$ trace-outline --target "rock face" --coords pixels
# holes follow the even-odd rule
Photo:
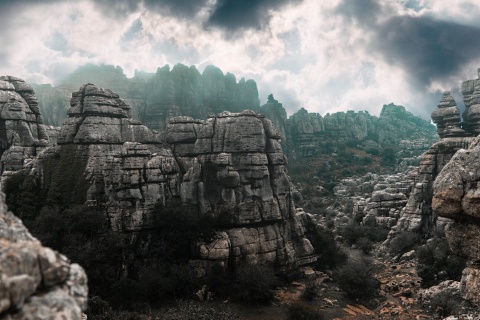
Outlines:
[[[43,120],[39,110],[38,103],[35,93],[30,85],[26,84],[23,80],[10,76],[1,76],[0,81],[0,152],[1,172],[20,169],[23,165],[24,160],[35,155],[37,151],[48,145],[49,139],[46,126],[43,124]]]
[[[342,214],[336,214],[336,225],[337,227],[349,221],[349,218],[362,221],[363,225],[372,226],[378,226],[388,230],[397,223],[400,216],[401,209],[405,206],[408,197],[411,191],[411,178],[408,173],[400,173],[388,175],[381,175],[369,173],[361,177],[344,179],[334,188],[334,192],[337,199],[348,198],[353,199],[353,211],[351,217],[342,217]]]
[[[445,232],[451,248],[455,253],[474,261],[480,260],[480,252],[478,244],[480,240],[480,226],[479,201],[477,184],[480,179],[480,175],[478,171],[478,165],[480,157],[480,140],[477,136],[468,149],[459,150],[446,165],[435,181],[432,207],[435,214],[446,218],[453,219],[453,223],[447,227]],[[474,302],[477,306],[480,305],[479,294],[480,296],[480,267],[474,264],[464,270],[461,283],[461,291],[465,298]]]
[[[403,107],[391,104],[383,106],[380,117],[371,116],[368,112],[361,112],[356,113],[352,111],[329,114],[323,117],[315,113],[309,113],[303,108],[288,119],[287,126],[288,155],[290,159],[299,159],[312,157],[321,154],[336,152],[337,148],[345,147],[346,144],[355,145],[368,142],[379,147],[389,145],[397,145],[403,140],[415,140],[423,138],[432,142],[437,139],[434,129],[428,122],[414,116]]]
[[[314,218],[306,213],[295,209],[290,190],[290,182],[285,170],[286,160],[280,145],[280,135],[273,126],[271,121],[251,110],[238,113],[222,112],[203,121],[183,116],[171,118],[161,141],[161,137],[130,117],[130,107],[110,90],[87,84],[72,94],[68,117],[58,134],[58,147],[47,148],[25,169],[32,174],[41,175],[52,169],[52,159],[59,158],[72,159],[81,170],[80,178],[85,180],[85,186],[79,189],[88,204],[105,208],[106,214],[113,229],[118,231],[139,232],[153,227],[155,222],[163,219],[162,210],[177,200],[181,201],[183,209],[193,221],[209,219],[218,231],[213,242],[199,242],[192,252],[192,263],[199,267],[206,267],[210,264],[235,265],[244,262],[255,264],[274,264],[279,272],[288,272],[303,264],[315,261],[314,250],[306,236],[310,226],[315,224]]]
[[[88,291],[86,274],[78,264],[71,264],[66,257],[51,249],[42,246],[38,240],[31,236],[20,220],[10,212],[8,212],[2,195],[0,193],[0,314],[2,319],[67,319],[78,320],[82,319],[82,311],[86,311]]]
[[[152,130],[164,131],[170,117],[179,116],[190,116],[194,118],[205,119],[211,113],[218,113],[226,110],[237,112],[247,109],[258,109],[259,105],[257,85],[253,80],[240,79],[238,82],[233,74],[229,73],[225,74],[217,67],[207,66],[201,74],[194,66],[188,67],[178,63],[171,69],[168,65],[157,69],[156,73],[152,74],[136,71],[133,78],[127,78],[120,67],[105,65],[100,66],[88,65],[82,67],[66,78],[62,84],[55,88],[47,85],[34,86],[39,93],[40,106],[47,116],[49,125],[61,125],[65,119],[65,112],[68,107],[70,93],[83,84],[91,81],[103,87],[110,88],[122,96],[131,107],[131,111],[133,118],[141,121]]]
[[[286,159],[281,149],[279,141],[280,136],[269,120],[251,111],[245,111],[239,114],[224,112],[205,121],[196,121],[190,118],[181,117],[172,119],[167,129],[167,141],[172,144],[172,150],[184,174],[181,189],[181,201],[192,206],[201,217],[209,217],[221,225],[230,226],[217,248],[201,253],[202,258],[221,260],[247,261],[257,263],[276,262],[284,270],[291,270],[294,265],[314,261],[312,246],[305,237],[305,214],[296,213],[291,196],[289,179],[285,169]],[[210,251],[216,254],[210,257]]]
[[[421,161],[414,179],[413,189],[396,227],[396,231],[406,230],[416,232],[421,232],[427,234],[431,234],[438,228],[440,232],[448,221],[433,214],[432,209],[433,184],[437,176],[458,150],[468,147],[473,138],[469,137],[458,137],[454,138],[445,138],[440,140],[436,143],[426,152]]]
[[[465,135],[465,131],[460,128],[460,114],[455,102],[454,98],[450,94],[450,92],[445,92],[438,106],[438,109],[432,112],[432,118],[433,122],[437,125],[437,131],[440,137],[440,138],[453,137],[459,137]]]

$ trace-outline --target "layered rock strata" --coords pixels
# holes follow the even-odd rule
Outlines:
[[[435,214],[455,221],[447,227],[445,231],[447,239],[452,250],[457,254],[471,260],[473,264],[466,268],[463,273],[461,283],[461,292],[465,298],[480,306],[480,267],[478,263],[480,259],[480,250],[478,245],[480,241],[480,221],[479,190],[477,185],[480,180],[480,174],[478,170],[480,158],[480,140],[477,136],[467,149],[459,150],[445,166],[435,181],[432,207]]]
[[[203,122],[183,117],[171,119],[167,131],[167,140],[172,146],[172,150],[184,175],[181,187],[181,196],[182,202],[195,208],[200,216],[212,218],[221,226],[228,226],[222,241],[217,242],[216,247],[200,251],[200,258],[210,260],[232,260],[237,263],[243,260],[255,263],[277,263],[281,270],[290,270],[297,264],[302,264],[314,261],[313,248],[305,236],[305,214],[296,212],[291,196],[289,180],[285,170],[286,160],[279,143],[280,135],[268,119],[251,111],[245,111],[239,114],[224,112]]]
[[[224,112],[203,121],[183,116],[171,118],[163,138],[164,144],[160,143],[161,137],[131,118],[128,105],[110,90],[87,84],[72,95],[69,117],[58,133],[58,147],[46,149],[28,168],[31,174],[41,175],[48,169],[52,158],[57,157],[73,158],[85,172],[82,176],[86,184],[85,198],[88,204],[104,208],[112,228],[120,232],[139,232],[155,227],[155,222],[162,221],[164,209],[179,199],[186,215],[194,221],[209,219],[218,231],[213,242],[199,243],[193,253],[192,263],[203,268],[210,264],[235,265],[243,262],[265,264],[274,264],[279,272],[287,272],[301,265],[315,261],[314,250],[306,236],[310,224],[314,224],[313,218],[302,211],[298,213],[291,198],[290,182],[285,170],[286,160],[280,145],[280,135],[267,118],[252,111],[237,113]]]
[[[336,226],[349,221],[349,218],[355,218],[355,220],[361,220],[364,225],[373,226],[378,226],[387,229],[389,229],[396,224],[400,216],[401,209],[405,206],[408,197],[411,191],[411,178],[408,173],[400,173],[389,175],[380,175],[369,173],[361,177],[344,179],[333,189],[337,199],[348,198],[353,201],[353,211],[347,215],[337,214],[336,221]]]
[[[403,107],[390,104],[383,106],[380,117],[373,116],[366,112],[357,112],[351,111],[328,114],[323,117],[316,113],[309,113],[303,108],[288,119],[286,127],[288,148],[288,155],[290,159],[306,159],[323,154],[329,154],[348,145],[355,146],[366,143],[373,144],[378,148],[388,145],[397,145],[403,140],[427,139],[431,144],[438,139],[434,131],[434,127],[424,120],[414,116]]]
[[[463,97],[464,103],[466,108],[463,114],[464,124],[467,132],[471,135],[477,136],[476,135],[480,134],[480,68],[479,71],[479,78],[472,80],[468,80],[463,82],[461,86],[461,90]]]
[[[2,194],[0,194],[0,318],[9,320],[22,319],[66,319],[79,320],[83,319],[82,312],[86,310],[88,292],[86,275],[83,269],[77,264],[71,264],[66,257],[51,249],[42,246],[40,242],[31,235],[19,219],[7,210]]]
[[[0,161],[1,165],[0,172],[15,170],[22,168],[25,159],[32,157],[40,150],[49,144],[49,139],[46,126],[43,124],[43,120],[38,105],[38,101],[31,86],[27,84],[21,79],[10,76],[1,76],[0,81]]]
[[[437,131],[440,138],[453,137],[457,137],[464,136],[465,132],[460,126],[460,113],[457,107],[454,98],[450,94],[450,92],[445,92],[439,104],[437,109],[433,111],[431,116],[433,121],[437,126]]]

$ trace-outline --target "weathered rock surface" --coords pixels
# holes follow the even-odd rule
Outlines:
[[[12,170],[17,170],[21,168],[25,159],[32,157],[40,150],[49,144],[48,128],[43,124],[43,120],[38,105],[38,101],[31,86],[27,84],[22,80],[11,76],[1,76],[0,81],[0,163],[1,163],[0,172]]]
[[[86,274],[78,264],[71,264],[66,257],[51,249],[41,245],[39,241],[32,236],[18,218],[10,212],[8,212],[2,195],[0,193],[0,318],[5,319],[82,319],[82,311],[86,311],[88,291]]]
[[[336,152],[336,149],[351,145],[358,145],[368,142],[378,148],[389,145],[397,145],[403,140],[427,139],[432,144],[437,138],[433,126],[428,122],[414,116],[403,107],[391,104],[383,106],[380,117],[372,116],[367,112],[339,112],[322,116],[315,113],[309,113],[303,108],[288,119],[287,124],[287,131],[288,155],[290,159],[299,159],[311,157],[321,154]]]
[[[388,175],[381,175],[369,173],[364,176],[344,179],[334,188],[334,192],[337,199],[348,198],[353,200],[353,211],[350,213],[337,213],[335,221],[337,227],[348,222],[350,217],[356,220],[361,220],[364,225],[373,226],[378,226],[387,229],[389,229],[396,224],[400,216],[400,212],[405,205],[412,188],[412,181],[409,173],[400,173]]]
[[[180,200],[186,213],[193,220],[211,219],[218,231],[213,242],[200,242],[193,252],[192,263],[201,268],[213,263],[225,266],[245,262],[255,264],[275,264],[279,272],[287,272],[303,264],[315,261],[314,250],[306,236],[309,226],[315,224],[314,218],[304,212],[295,209],[290,190],[290,182],[285,170],[286,160],[280,145],[280,135],[267,118],[252,111],[238,113],[222,112],[203,121],[183,116],[170,119],[162,146],[159,137],[137,121],[131,119],[128,105],[110,90],[87,84],[72,94],[68,118],[58,133],[58,147],[45,149],[27,169],[32,174],[42,175],[52,157],[72,157],[78,160],[85,169],[84,177],[88,186],[85,197],[88,204],[104,207],[112,228],[118,231],[141,231],[153,227],[155,221],[163,220],[162,209],[176,199]]]
[[[433,121],[437,126],[437,131],[440,137],[440,138],[451,137],[458,137],[465,136],[465,132],[460,126],[460,113],[457,107],[454,98],[450,94],[450,92],[445,92],[439,104],[437,109],[433,111],[431,116]]]
[[[258,109],[259,105],[257,85],[253,80],[240,79],[237,83],[236,77],[230,73],[225,74],[217,67],[207,66],[201,74],[194,66],[188,67],[180,63],[171,68],[167,65],[159,69],[153,74],[136,71],[133,78],[127,78],[120,67],[116,67],[109,65],[86,65],[80,68],[66,78],[59,86],[54,88],[48,85],[40,85],[34,86],[39,93],[40,107],[46,115],[47,124],[58,126],[63,123],[70,98],[70,93],[85,83],[93,82],[102,87],[110,88],[124,98],[131,107],[132,117],[143,122],[150,129],[161,131],[165,130],[169,118],[177,116],[189,116],[196,118],[205,119],[211,113],[217,113],[227,110],[233,112],[238,112],[247,109]]]

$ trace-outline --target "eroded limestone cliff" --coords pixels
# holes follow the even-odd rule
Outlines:
[[[58,133],[58,146],[46,149],[33,161],[25,167],[25,172],[37,176],[47,190],[56,190],[54,179],[45,179],[43,175],[52,176],[51,170],[61,170],[61,164],[70,159],[77,165],[78,179],[84,181],[75,187],[78,197],[90,205],[103,208],[112,228],[120,232],[138,232],[154,228],[156,222],[164,220],[162,213],[171,201],[179,200],[185,213],[194,221],[209,219],[217,232],[213,240],[203,240],[192,251],[191,263],[207,268],[209,264],[219,264],[225,267],[245,262],[253,264],[274,264],[279,272],[288,272],[303,264],[315,261],[314,250],[305,234],[309,226],[316,223],[311,216],[295,209],[290,190],[290,182],[285,170],[286,159],[280,145],[280,135],[267,118],[252,111],[237,113],[224,112],[202,121],[183,116],[171,118],[162,137],[131,118],[129,106],[110,90],[87,84],[72,94],[67,120]]]

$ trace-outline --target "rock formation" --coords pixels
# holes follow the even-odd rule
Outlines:
[[[464,130],[460,128],[460,114],[455,102],[454,98],[450,94],[450,92],[445,92],[436,110],[432,112],[432,118],[433,122],[437,125],[437,131],[440,138],[453,137],[459,137],[465,135]]]
[[[309,113],[303,108],[288,119],[287,128],[288,155],[290,159],[303,159],[323,154],[331,153],[347,145],[375,144],[377,148],[388,145],[397,145],[403,140],[415,140],[423,138],[433,143],[437,138],[432,126],[426,121],[414,116],[403,107],[391,104],[383,106],[380,117],[371,116],[368,112],[361,112],[356,113],[352,111],[329,114],[323,117],[315,113]]]
[[[233,112],[237,112],[247,109],[258,109],[259,105],[257,85],[253,80],[239,79],[238,84],[234,75],[230,73],[225,74],[217,67],[209,66],[201,73],[193,66],[189,67],[177,63],[172,69],[167,65],[159,69],[153,74],[136,71],[133,78],[127,78],[120,67],[116,67],[109,65],[86,65],[80,68],[66,78],[59,86],[54,88],[48,85],[40,85],[35,87],[39,94],[40,106],[50,125],[61,125],[65,119],[65,114],[70,98],[70,93],[75,90],[83,84],[91,81],[102,87],[110,88],[122,96],[131,107],[132,117],[143,122],[150,129],[161,131],[165,130],[169,118],[177,116],[190,116],[194,118],[204,119],[211,113],[217,113],[227,110]]]
[[[432,207],[435,214],[446,218],[453,219],[454,222],[447,227],[445,232],[451,248],[456,254],[467,258],[474,262],[480,261],[480,252],[478,244],[480,240],[480,228],[479,201],[477,184],[480,179],[480,175],[478,171],[478,165],[480,157],[480,139],[477,137],[470,145],[468,149],[459,150],[445,166],[435,181]],[[480,306],[480,266],[473,264],[464,270],[461,283],[461,291],[464,297],[469,300]]]
[[[1,165],[0,172],[20,169],[26,159],[35,155],[37,151],[49,144],[49,139],[46,126],[43,124],[43,120],[38,106],[38,102],[32,87],[20,79],[9,76],[1,76],[0,81],[0,159]]]
[[[474,138],[479,133],[475,133],[476,119],[476,100],[480,95],[480,91],[474,91],[476,86],[480,89],[480,80],[469,80],[462,83],[462,91],[467,109],[463,114],[464,122],[460,123],[459,113],[454,100],[448,92],[444,93],[437,109],[432,112],[432,119],[437,125],[439,134],[441,139],[430,147],[421,160],[415,179],[415,183],[407,204],[397,225],[389,236],[391,239],[398,231],[405,230],[420,232],[429,235],[436,231],[441,233],[447,224],[452,221],[444,215],[437,216],[432,210],[433,185],[435,180],[456,153],[462,149],[468,149]]]
[[[210,264],[233,265],[243,262],[255,264],[274,264],[279,272],[288,272],[300,265],[315,261],[314,250],[306,236],[309,226],[315,223],[311,216],[295,209],[290,190],[290,182],[285,170],[286,160],[280,145],[280,135],[267,118],[252,111],[238,113],[222,112],[203,121],[184,116],[174,117],[170,119],[161,144],[161,137],[130,117],[130,107],[110,90],[87,84],[72,94],[68,117],[58,134],[58,146],[46,149],[29,165],[25,167],[26,172],[38,176],[43,183],[50,183],[48,190],[55,189],[53,180],[41,177],[51,176],[51,170],[62,170],[52,165],[60,157],[59,164],[69,161],[77,164],[78,178],[84,183],[78,185],[76,195],[88,204],[104,208],[112,228],[117,231],[139,232],[154,227],[155,222],[163,219],[162,210],[176,199],[181,201],[183,210],[193,221],[210,219],[218,231],[213,242],[200,242],[192,253],[192,263],[202,268]]]
[[[51,249],[42,246],[38,240],[33,237],[18,218],[7,210],[2,194],[0,194],[0,319],[63,319],[82,320],[82,311],[86,311],[88,290],[86,274],[78,264],[71,264],[66,257]]]
[[[313,248],[304,235],[304,214],[297,214],[291,197],[289,180],[285,168],[286,160],[279,143],[280,136],[269,120],[251,111],[245,111],[239,114],[224,112],[205,121],[197,121],[184,117],[172,119],[167,130],[167,141],[173,145],[172,150],[184,174],[181,189],[181,197],[183,202],[195,207],[200,216],[213,218],[216,223],[230,227],[215,249],[211,248],[200,255],[203,259],[244,260],[257,263],[277,262],[282,270],[291,270],[293,265],[314,261]],[[211,252],[216,253],[210,257]]]

